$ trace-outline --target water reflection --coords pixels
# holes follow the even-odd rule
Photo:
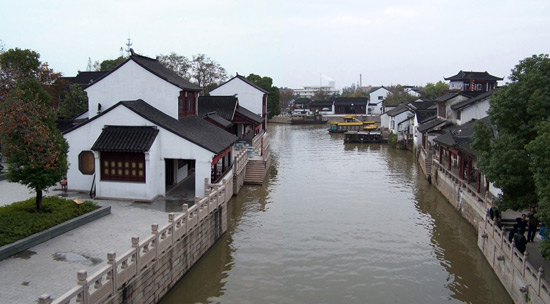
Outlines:
[[[344,144],[342,134],[329,134],[324,127],[276,125],[270,127],[273,163],[267,184],[262,187],[246,187],[229,203],[229,229],[222,239],[161,303],[260,303],[366,303],[509,303],[510,299],[477,249],[473,228],[463,221],[454,209],[422,177],[411,152],[392,149],[386,145]]]

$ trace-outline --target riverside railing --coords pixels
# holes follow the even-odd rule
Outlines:
[[[231,189],[232,193],[232,188],[225,180],[220,184],[208,184],[208,194],[201,198],[196,197],[194,205],[190,207],[186,204],[182,204],[182,212],[178,214],[174,213],[168,214],[168,223],[159,228],[158,224],[152,224],[152,234],[140,242],[139,237],[131,237],[131,249],[117,258],[115,251],[107,254],[108,263],[90,276],[84,270],[77,272],[77,285],[73,287],[67,292],[54,300],[47,293],[38,298],[38,304],[67,304],[71,303],[88,304],[94,304],[101,303],[113,295],[129,281],[139,276],[142,271],[147,268],[179,241],[196,228],[203,219],[223,204],[228,202],[226,190]]]
[[[486,239],[491,238],[496,247],[502,254],[498,255],[493,263],[501,263],[508,259],[515,269],[515,271],[509,270],[513,274],[519,275],[526,285],[519,288],[521,292],[527,292],[529,287],[533,290],[540,299],[545,303],[550,303],[550,283],[544,278],[544,269],[541,265],[538,269],[529,262],[529,254],[527,251],[523,254],[516,248],[512,241],[510,243],[505,235],[505,230],[497,226],[488,216],[485,221],[484,228],[481,237]],[[495,248],[495,256],[497,251]]]
[[[486,202],[485,195],[477,191],[478,190],[471,185],[465,180],[461,179],[458,175],[451,170],[446,169],[443,165],[439,163],[439,161],[434,158],[432,160],[432,164],[438,171],[442,172],[448,176],[457,184],[461,187],[467,189],[467,193],[469,193],[470,194],[480,202],[486,204]],[[486,191],[481,191],[484,192]]]
[[[234,166],[235,171],[234,173],[235,175],[239,175],[246,167],[248,159],[248,154],[246,149],[241,149],[237,154],[234,161],[235,167]]]

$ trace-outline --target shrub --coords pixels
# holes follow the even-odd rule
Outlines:
[[[393,133],[391,135],[390,133],[388,140],[388,144],[393,147],[396,147],[397,141],[397,134]]]
[[[36,233],[47,229],[71,219],[87,213],[98,208],[97,204],[90,201],[86,201],[79,205],[71,200],[69,200],[53,196],[43,198],[43,213],[38,213],[35,204],[35,197],[24,201],[16,202],[6,206],[0,207],[0,246],[6,245]]]

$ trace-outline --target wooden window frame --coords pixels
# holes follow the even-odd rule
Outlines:
[[[135,182],[146,183],[146,165],[144,153],[106,152],[101,152],[100,162],[101,172],[101,181],[114,181]]]

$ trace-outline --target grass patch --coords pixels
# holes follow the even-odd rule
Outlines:
[[[90,201],[86,201],[79,205],[76,204],[71,200],[64,199],[59,197],[52,196],[50,197],[44,197],[42,201],[43,207],[43,213],[37,213],[36,207],[35,198],[13,203],[10,205],[0,207],[0,246],[6,245],[52,227],[59,224],[99,208],[98,205]]]

